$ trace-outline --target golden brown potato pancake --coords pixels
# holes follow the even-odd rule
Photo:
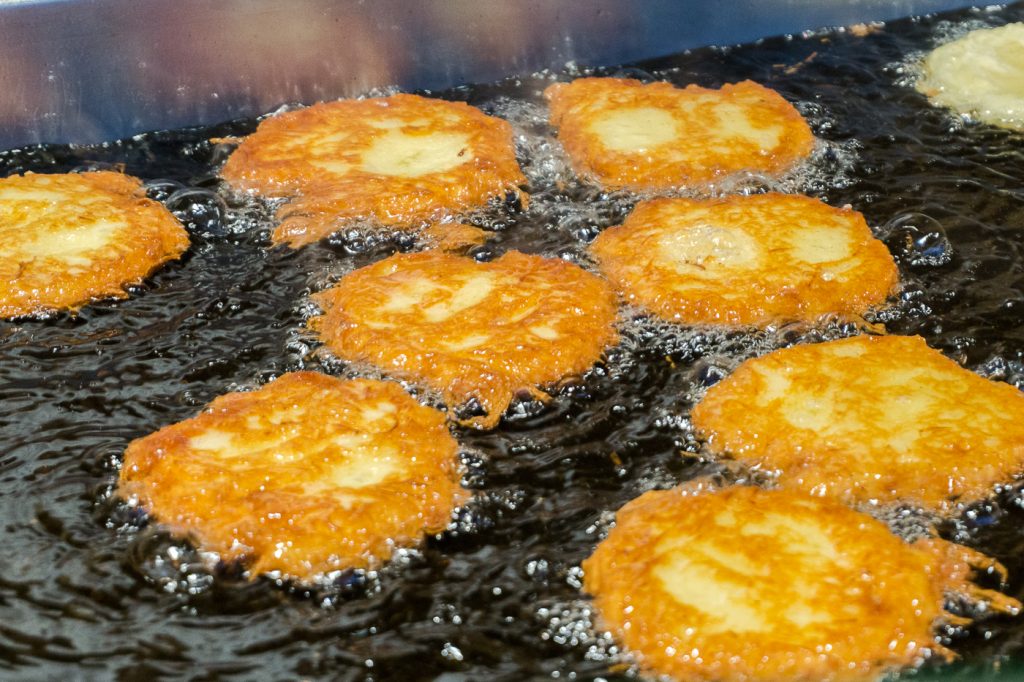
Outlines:
[[[268,118],[259,124],[257,131],[243,140],[222,168],[222,176],[234,187],[269,197],[290,199],[277,213],[280,223],[273,234],[273,242],[298,247],[312,243],[353,222],[362,221],[397,228],[417,229],[430,221],[483,207],[491,200],[511,193],[526,199],[517,186],[526,182],[515,159],[511,125],[466,104],[404,94],[387,97],[323,103]]]
[[[116,172],[101,171],[86,173],[45,175],[32,173],[0,179],[0,318],[41,314],[68,309],[75,310],[92,301],[107,298],[128,298],[124,287],[140,283],[163,263],[177,258],[190,246],[187,232],[164,206],[147,198],[139,180]]]
[[[495,426],[516,394],[523,391],[542,400],[546,397],[535,386],[553,383],[567,376],[582,374],[617,340],[615,296],[607,282],[566,261],[512,252],[486,264],[467,258],[433,252],[395,255],[346,275],[333,287],[313,297],[325,314],[309,321],[330,350],[345,360],[367,362],[399,378],[423,383],[439,392],[453,409],[475,399],[485,415],[460,421],[486,429]]]
[[[1024,23],[1017,22],[996,28],[975,30],[956,40],[936,48],[924,59],[922,76],[916,87],[935,103],[990,124],[1024,131]]]
[[[688,324],[749,325],[761,327],[791,321],[812,322],[829,313],[855,318],[884,302],[897,285],[898,271],[885,245],[875,239],[861,214],[849,208],[837,209],[807,196],[772,193],[705,200],[666,198],[640,202],[622,225],[601,232],[590,248],[602,271],[627,298],[666,320]]]
[[[843,340],[788,348],[743,363],[733,374],[712,387],[692,412],[693,425],[714,453],[724,453],[778,475],[779,484],[837,498],[849,503],[908,503],[939,512],[986,498],[995,484],[1009,482],[1024,469],[1024,395],[1013,386],[984,379],[928,347],[920,337],[860,336]]]
[[[423,534],[442,531],[465,494],[459,483],[457,446],[447,429],[443,414],[416,402],[395,383],[366,380],[342,380],[313,372],[287,373],[258,391],[218,396],[203,413],[132,442],[127,448],[120,476],[120,495],[137,496],[139,504],[174,533],[192,538],[201,549],[218,553],[224,560],[242,560],[254,575],[272,571],[303,581],[339,569],[374,567],[389,558],[394,549],[418,544]]]
[[[972,569],[1001,568],[992,561],[969,550],[931,539],[910,545],[891,533],[884,524],[838,503],[793,492],[738,486],[712,492],[693,486],[645,493],[618,510],[616,525],[584,565],[584,590],[593,596],[601,626],[610,630],[638,659],[643,670],[681,680],[871,680],[886,671],[919,663],[929,649],[933,655],[950,656],[935,640],[934,628],[944,619],[955,624],[964,620],[943,612],[943,596],[947,590],[990,601],[990,609],[1016,612],[1021,605],[1007,596],[975,587],[966,581]]]
[[[691,85],[681,89],[665,82],[645,84],[633,79],[607,78],[581,78],[571,82],[551,85],[544,93],[550,103],[550,122],[558,128],[558,136],[578,175],[609,188],[623,188],[642,192],[701,186],[744,171],[778,177],[790,170],[813,151],[814,137],[806,122],[792,105],[774,91],[750,81],[728,84],[717,90]]]

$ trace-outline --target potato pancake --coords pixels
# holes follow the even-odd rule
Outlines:
[[[418,545],[424,533],[439,533],[450,522],[454,508],[467,496],[461,486],[456,443],[448,431],[443,413],[417,403],[395,383],[366,380],[343,380],[310,371],[285,374],[258,391],[218,396],[203,413],[131,442],[126,451],[120,476],[119,495],[137,498],[139,505],[175,534],[189,537],[204,551],[216,552],[222,559],[243,561],[253,576],[274,570],[292,579],[309,580],[332,570],[373,567],[388,559],[396,548]]]
[[[885,245],[874,237],[861,214],[849,208],[835,209],[811,197],[769,193],[707,200],[664,198],[640,202],[622,225],[603,231],[590,247],[602,271],[626,298],[669,322],[761,327],[793,321],[813,322],[828,314],[855,318],[883,303],[896,287],[899,272]]]
[[[797,110],[776,92],[750,81],[724,85],[718,90],[691,85],[681,89],[665,82],[645,84],[633,79],[607,78],[581,78],[571,82],[551,85],[544,93],[550,104],[550,120],[578,175],[608,188],[645,192],[704,186],[742,172],[781,177],[812,153],[816,138]]]
[[[946,591],[988,601],[990,610],[1017,613],[1021,604],[1002,594],[979,588],[966,581],[973,569],[1001,568],[993,561],[967,549],[930,539],[909,545],[877,520],[837,503],[791,491],[769,491],[741,485],[711,492],[693,486],[646,493],[619,509],[615,526],[584,565],[584,590],[593,596],[600,623],[635,655],[646,672],[682,680],[873,680],[885,672],[920,663],[927,655],[951,656],[936,642],[935,629],[944,621],[963,622],[942,610]]]
[[[744,362],[734,373],[711,388],[692,413],[693,426],[712,452],[730,456],[778,475],[778,483],[856,504],[910,504],[934,511],[946,511],[987,498],[996,484],[1009,482],[1024,469],[1024,395],[1013,386],[984,379],[928,347],[921,337],[861,336],[837,341],[792,347]]]
[[[404,94],[387,97],[322,103],[264,119],[254,133],[243,139],[220,173],[234,187],[267,197],[289,199],[276,213],[280,222],[271,239],[296,248],[324,238],[337,230],[359,222],[401,229],[419,229],[429,222],[485,207],[492,199],[504,200],[510,194],[526,201],[518,186],[527,182],[516,161],[510,124],[466,104]]]
[[[929,97],[934,103],[989,124],[1024,131],[1024,23],[1017,22],[996,28],[975,30],[956,40],[936,48],[923,61],[923,73],[917,84],[917,89]]]
[[[0,317],[42,315],[62,310],[75,310],[93,301],[108,298],[127,298],[126,287],[140,283],[161,265],[182,255],[189,246],[188,233],[161,203],[148,199],[139,180],[116,172],[100,171],[68,174],[25,174],[0,180]]]
[[[517,393],[523,392],[543,400],[547,396],[535,388],[587,371],[616,340],[616,297],[607,282],[568,262],[511,251],[490,263],[442,253],[398,254],[348,274],[333,287],[313,297],[325,313],[309,322],[330,350],[344,360],[369,363],[398,378],[422,383],[438,391],[453,410],[475,400],[483,414],[459,420],[463,424],[486,428],[495,426]]]

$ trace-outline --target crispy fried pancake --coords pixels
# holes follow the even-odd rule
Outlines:
[[[309,322],[330,349],[344,360],[368,362],[397,377],[421,382],[440,392],[450,407],[459,407],[474,399],[485,414],[461,423],[487,428],[495,426],[518,391],[545,398],[535,387],[585,372],[617,338],[614,326],[617,313],[614,293],[605,281],[567,262],[512,251],[489,263],[441,253],[398,254],[344,276],[334,287],[313,297],[325,314]]]
[[[973,598],[991,598],[991,609],[1015,612],[1021,606],[1015,600],[966,583],[972,567],[985,568],[986,562],[974,552],[932,540],[911,546],[890,532],[884,524],[838,503],[793,492],[737,486],[714,492],[683,488],[645,493],[619,510],[615,527],[584,564],[584,590],[593,596],[602,624],[637,655],[644,670],[685,680],[863,680],[876,678],[885,671],[921,662],[925,647],[942,656],[948,653],[936,644],[933,629],[945,616],[942,607],[945,590],[963,592]]]
[[[935,103],[990,124],[1024,131],[1024,23],[1013,23],[999,28],[976,30],[959,39],[936,48],[924,59],[922,76],[916,87]]]
[[[165,262],[178,258],[189,246],[188,234],[171,213],[158,203],[147,198],[139,180],[114,172],[44,175],[29,173],[0,180],[0,318],[39,314],[68,309],[74,310],[92,301],[105,298],[128,298],[124,287],[139,283]]]
[[[987,497],[996,483],[1008,482],[1024,469],[1024,395],[1013,386],[986,380],[926,346],[920,337],[861,337],[789,348],[743,363],[733,374],[712,387],[692,412],[693,424],[713,452],[724,453],[778,474],[778,483],[855,503],[909,503],[940,512]]]
[[[838,210],[810,197],[772,193],[707,200],[661,199],[640,202],[623,225],[605,230],[590,247],[604,273],[627,297],[665,320],[684,323],[764,326],[790,321],[813,321],[828,313],[855,317],[884,302],[897,283],[898,271],[885,245],[875,239],[860,213],[848,208]]]
[[[346,381],[313,372],[289,373],[255,392],[227,394],[216,399],[203,413],[131,442],[126,452],[120,478],[120,495],[137,496],[140,504],[175,533],[191,536],[202,549],[218,553],[224,560],[243,560],[254,575],[272,570],[302,581],[333,570],[372,567],[387,559],[395,548],[418,544],[423,533],[438,533],[449,523],[453,509],[466,495],[460,486],[455,443],[440,412],[418,404],[395,383],[366,380]]]
[[[401,94],[388,97],[323,103],[265,119],[254,133],[243,140],[222,169],[222,176],[237,188],[289,200],[278,212],[279,224],[272,241],[297,247],[312,243],[357,220],[398,228],[418,228],[427,222],[476,209],[509,193],[522,196],[517,186],[526,182],[516,162],[510,124],[462,103]]]
[[[777,93],[751,81],[727,84],[717,91],[692,85],[679,89],[666,82],[643,84],[638,80],[613,78],[581,78],[569,83],[551,85],[544,93],[550,103],[550,119],[578,174],[609,188],[625,188],[640,192],[699,186],[745,171],[776,176],[784,174],[810,154],[815,143],[812,132],[797,110]]]

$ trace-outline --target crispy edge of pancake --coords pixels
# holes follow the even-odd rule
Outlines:
[[[439,392],[453,411],[474,399],[485,414],[456,420],[463,425],[486,429],[495,426],[513,399],[522,393],[544,401],[548,396],[536,388],[585,373],[617,339],[617,307],[614,293],[606,281],[566,261],[510,251],[489,264],[441,253],[398,254],[348,274],[333,287],[312,297],[325,313],[308,323],[332,352],[342,359],[371,364],[396,377],[424,384]]]
[[[876,239],[860,213],[850,208],[834,208],[810,197],[774,193],[703,200],[683,198],[657,199],[639,202],[623,224],[603,231],[589,247],[604,275],[613,282],[627,300],[635,302],[665,320],[678,323],[762,327],[794,321],[813,323],[830,314],[858,321],[863,314],[884,303],[898,285],[899,277],[895,262],[884,244]],[[830,229],[846,235],[847,256],[827,260],[816,245],[833,238]],[[693,262],[684,262],[674,258],[688,248]],[[708,233],[699,240],[689,238],[701,231]]]
[[[524,205],[529,198],[519,187],[527,182],[516,161],[511,124],[464,103],[400,94],[382,98],[328,102],[264,119],[254,133],[242,140],[220,172],[233,187],[267,197],[288,199],[277,211],[279,223],[272,236],[273,243],[297,248],[316,241],[346,226],[368,223],[406,230],[485,206],[511,196]],[[457,136],[465,139],[465,146],[458,154],[470,157],[453,167],[411,175],[387,174],[365,169],[365,155],[388,144],[388,135],[423,136]],[[430,165],[420,152],[418,163]],[[330,141],[319,150],[325,136]]]
[[[191,538],[201,550],[216,552],[225,561],[240,561],[250,569],[250,577],[273,571],[304,581],[334,570],[374,567],[387,560],[395,549],[419,544],[423,535],[442,531],[450,522],[453,511],[468,495],[461,487],[456,444],[441,412],[419,404],[394,383],[369,380],[343,380],[312,372],[295,372],[284,375],[255,392],[222,394],[199,414],[129,443],[119,479],[119,495],[132,498],[176,535]]]
[[[128,298],[125,288],[140,283],[162,265],[181,256],[189,248],[189,235],[171,213],[158,202],[148,199],[139,179],[109,171],[68,174],[28,174],[0,179],[0,214],[6,246],[0,249],[0,317],[41,315],[63,310],[73,311],[91,302],[106,298]],[[108,235],[95,235],[109,221],[124,221],[124,225]],[[87,244],[76,252],[74,241],[76,237]]]
[[[723,85],[720,89],[708,89],[695,85],[678,88],[667,82],[645,84],[633,79],[609,78],[581,78],[568,83],[558,83],[548,87],[544,94],[550,105],[550,120],[577,173],[606,187],[639,191],[663,190],[705,185],[722,178],[748,171],[776,176],[783,175],[811,155],[816,141],[807,123],[795,108],[776,92],[751,81]],[[663,111],[675,120],[676,133],[671,142],[647,148],[621,150],[609,149],[600,136],[590,130],[610,113],[639,109]],[[779,139],[768,151],[747,139],[741,142],[734,136],[714,136],[707,121],[716,106],[728,118],[741,110],[749,123],[745,127],[761,130],[775,125],[780,127]]]
[[[446,253],[462,254],[477,246],[481,246],[487,242],[490,233],[473,225],[462,223],[446,223],[433,223],[420,233],[420,238],[425,244],[428,249],[435,250]]]
[[[1024,469],[1024,395],[1012,385],[987,380],[928,347],[921,337],[859,336],[838,341],[795,346],[744,362],[730,375],[712,387],[690,414],[695,429],[712,453],[729,456],[775,474],[779,485],[796,487],[856,504],[912,504],[942,514],[992,495],[994,485],[1009,482]],[[941,411],[942,419],[927,419],[934,411]],[[845,419],[848,428],[837,430]]]

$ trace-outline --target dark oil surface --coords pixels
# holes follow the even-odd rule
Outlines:
[[[459,432],[476,499],[448,531],[374,576],[343,576],[333,584],[308,590],[263,579],[249,583],[230,567],[206,568],[187,544],[161,533],[110,495],[122,451],[131,439],[194,414],[215,395],[249,387],[299,367],[351,374],[353,369],[325,361],[303,332],[307,296],[343,272],[384,256],[396,246],[357,239],[324,243],[296,252],[268,248],[268,211],[233,199],[215,178],[225,150],[209,142],[210,137],[248,133],[254,120],[214,128],[153,133],[92,148],[42,147],[0,153],[0,176],[117,165],[152,184],[154,197],[165,199],[193,231],[193,247],[183,260],[161,270],[129,300],[88,305],[76,317],[0,322],[0,679],[194,679],[444,680],[613,679],[628,674],[587,627],[586,602],[578,591],[578,563],[592,552],[610,513],[649,488],[666,487],[723,468],[679,453],[696,448],[687,434],[686,419],[695,397],[744,358],[777,346],[856,331],[834,326],[823,330],[717,335],[696,330],[668,331],[625,314],[624,343],[595,372],[558,390],[550,405],[520,404],[494,433]],[[703,49],[626,69],[683,84],[708,86],[750,78],[778,90],[808,116],[819,137],[831,144],[794,188],[861,210],[896,255],[905,282],[900,300],[880,317],[894,333],[917,334],[976,372],[1024,385],[1024,134],[964,122],[929,103],[908,84],[906,64],[965,27],[1024,20],[1024,6],[902,21],[860,38],[847,31],[769,40],[733,49]],[[516,115],[523,160],[533,183],[534,207],[509,215],[499,209],[477,220],[496,230],[480,259],[513,248],[585,260],[581,254],[594,233],[622,219],[632,199],[605,197],[570,180],[555,188],[549,132],[535,117],[544,114],[539,92],[552,80],[550,74],[440,93],[502,115]],[[951,633],[950,644],[963,658],[954,666],[927,668],[919,676],[949,679],[1016,678],[1024,661],[1024,619],[984,618],[976,626]],[[1024,513],[1009,492],[945,525],[944,532],[999,558],[1010,570],[1009,593],[1024,598]]]

